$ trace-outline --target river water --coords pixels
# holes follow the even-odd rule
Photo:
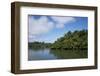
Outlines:
[[[49,49],[45,48],[47,49],[29,49],[28,52],[28,60],[47,60],[60,59],[73,59],[86,58],[88,57],[87,50],[53,50]]]

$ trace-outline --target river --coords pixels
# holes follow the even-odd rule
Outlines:
[[[49,49],[45,48],[47,49],[29,49],[28,52],[28,58],[29,62],[31,60],[47,60],[60,59],[75,59],[84,58],[88,58],[88,55],[87,50],[53,50]]]

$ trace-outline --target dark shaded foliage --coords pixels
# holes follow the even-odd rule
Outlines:
[[[28,43],[28,47],[30,48],[39,49],[43,48],[41,49],[48,48],[51,46],[51,43],[38,42],[30,42],[32,43]]]

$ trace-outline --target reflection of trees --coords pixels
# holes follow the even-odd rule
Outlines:
[[[57,50],[51,50],[50,53],[55,55],[58,59],[68,59],[81,58],[87,58],[87,50],[59,50],[55,49]]]

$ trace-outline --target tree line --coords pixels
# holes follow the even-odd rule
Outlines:
[[[39,42],[35,41],[37,42],[32,42],[28,43],[28,47],[31,48],[38,49],[41,48],[39,49],[43,48],[42,49],[46,48],[50,48],[51,44],[51,43]]]
[[[66,33],[65,34],[64,36],[59,38],[53,43],[38,42],[34,42],[28,43],[30,49],[31,48],[37,48],[35,49],[41,48],[45,48],[58,49],[87,49],[88,47],[88,31],[86,30],[81,30],[79,31],[77,30],[73,32],[70,31]]]
[[[87,49],[88,45],[87,40],[88,42],[88,34],[87,30],[82,30],[80,31],[76,31],[72,32],[70,31],[67,33],[62,37],[57,39],[58,40],[54,42],[51,47],[53,49]]]

